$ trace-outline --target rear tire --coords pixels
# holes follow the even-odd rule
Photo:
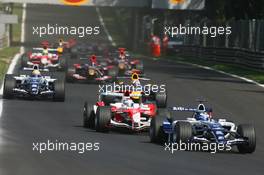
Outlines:
[[[71,67],[67,69],[66,78],[67,82],[73,83],[74,81],[74,77],[73,76],[75,73],[75,68],[73,67]]]
[[[13,90],[16,86],[16,80],[14,79],[12,74],[6,74],[5,77],[4,81],[4,85],[3,98],[6,99],[12,99],[14,97],[14,93]]]
[[[167,105],[167,93],[165,92],[159,92],[155,93],[155,99],[157,106],[157,107],[161,108],[165,108]]]
[[[67,60],[67,59],[65,56],[64,58],[60,58],[60,62],[59,60],[60,66],[60,71],[66,71],[68,67]]]
[[[255,151],[256,145],[256,137],[255,130],[253,126],[249,124],[240,124],[242,125],[238,125],[237,132],[240,136],[246,139],[247,139],[247,143],[243,144],[241,144],[237,145],[237,146],[239,153],[253,153]]]
[[[54,97],[54,101],[58,101],[62,102],[65,101],[65,82],[64,78],[60,79],[57,79],[54,83],[54,91],[55,93],[53,99]]]
[[[163,143],[167,141],[167,136],[165,132],[163,130],[163,121],[167,119],[167,117],[171,117],[169,116],[167,116],[167,110],[163,109],[161,109],[158,111],[158,115],[157,115],[151,120],[149,133],[150,137],[150,141],[153,143]]]
[[[83,125],[84,127],[94,129],[95,119],[95,113],[92,105],[89,105],[86,101],[84,105],[83,118]]]
[[[98,132],[108,132],[109,130],[108,126],[106,126],[110,123],[111,119],[111,107],[107,106],[99,106],[97,109],[96,115],[95,118],[95,130]]]

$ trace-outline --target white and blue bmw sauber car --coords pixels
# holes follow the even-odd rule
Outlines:
[[[212,109],[207,109],[204,104],[200,103],[197,108],[173,107],[171,111],[186,111],[193,112],[193,116],[184,120],[176,120],[174,115],[173,118],[168,110],[160,110],[159,115],[152,119],[150,129],[150,136],[151,142],[160,143],[164,142],[175,143],[183,142],[184,143],[212,143],[228,145],[230,147],[237,146],[239,153],[251,153],[255,151],[256,145],[256,139],[255,130],[253,126],[249,124],[242,124],[237,126],[232,122],[228,121],[225,119],[217,119],[219,120],[212,119]]]

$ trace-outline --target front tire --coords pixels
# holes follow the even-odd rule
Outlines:
[[[99,106],[97,109],[96,115],[95,118],[95,130],[98,132],[108,132],[109,130],[108,126],[111,120],[111,107],[107,106]]]
[[[13,76],[12,74],[6,74],[5,77],[4,81],[4,85],[3,98],[6,99],[12,99],[14,97],[14,93],[13,90],[16,86],[16,81]]]
[[[192,137],[192,127],[190,123],[189,122],[179,121],[178,123],[177,121],[175,128],[174,137],[173,137],[175,142],[180,143],[180,142],[184,143],[188,143]]]
[[[241,153],[253,153],[255,151],[256,145],[256,137],[255,130],[253,126],[249,124],[240,124],[242,125],[238,125],[237,132],[240,136],[246,139],[247,139],[247,143],[237,145],[238,151]]]

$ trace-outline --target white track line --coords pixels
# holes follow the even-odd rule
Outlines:
[[[206,66],[199,65],[195,64],[191,64],[191,65],[205,69],[206,69],[218,72],[219,73],[224,74],[228,76],[234,77],[235,78],[240,79],[249,83],[251,83],[263,88],[264,88],[264,84],[261,84],[253,80],[249,79],[245,77],[240,76],[230,73],[229,73],[219,70]]]
[[[100,22],[101,26],[103,26],[104,31],[106,34],[108,39],[113,46],[116,46],[116,44],[113,40],[113,39],[105,25],[105,24],[100,11],[98,7],[96,7],[96,11]]]
[[[181,61],[177,61],[177,62],[193,66],[198,67],[204,69],[210,70],[213,71],[229,76],[239,79],[240,79],[249,83],[251,83],[263,88],[264,88],[264,84],[261,84],[255,81],[245,77],[240,76],[230,73],[225,72],[220,70],[215,69],[211,67],[199,65],[200,64],[189,63]],[[166,60],[170,62],[174,62],[177,60],[173,61],[175,60]]]
[[[21,46],[20,49],[20,53],[17,53],[12,60],[8,68],[7,73],[8,74],[13,74],[16,66],[21,55],[24,51],[25,50],[23,46]],[[21,43],[23,44],[25,40],[25,28],[26,12],[26,3],[24,3],[23,6],[22,22],[21,25]],[[3,99],[0,99],[0,118],[2,117],[3,105]],[[3,93],[3,86],[4,84],[3,81],[0,89],[0,94],[2,97]]]

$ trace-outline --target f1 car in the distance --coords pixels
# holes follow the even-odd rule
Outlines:
[[[253,126],[249,124],[241,124],[237,126],[236,124],[232,122],[225,119],[220,119],[216,120],[212,119],[212,109],[207,109],[204,104],[200,103],[197,108],[173,107],[172,110],[175,111],[186,111],[193,112],[193,116],[184,120],[176,120],[172,117],[168,111],[164,111],[152,119],[150,129],[150,138],[151,142],[161,143],[162,142],[168,142],[179,143],[180,141],[184,143],[214,143],[219,144],[219,143],[230,146],[230,147],[237,146],[239,153],[254,153],[256,146],[256,137],[255,130]]]
[[[71,48],[71,58],[74,59],[78,59],[80,57],[86,57],[87,55],[91,55],[93,54],[105,56],[108,51],[108,48],[109,46],[103,44],[80,42]]]
[[[84,105],[83,120],[84,127],[93,128],[98,132],[108,132],[110,128],[126,128],[133,131],[139,131],[149,129],[150,123],[151,118],[155,117],[157,109],[156,105],[151,103],[139,103],[132,100],[137,98],[139,94],[134,94],[135,96],[133,98],[133,94],[126,96],[122,93],[102,93],[99,97],[99,101],[94,105],[89,105],[86,101]]]
[[[119,76],[128,75],[132,75],[133,73],[142,74],[143,76],[144,72],[144,69],[143,62],[137,59],[134,59],[132,60],[130,55],[127,53],[125,48],[119,48],[119,50],[118,52],[110,53],[110,60],[109,64],[111,64],[117,66],[119,71],[118,72]]]
[[[72,48],[76,45],[76,40],[72,38],[66,41],[62,40],[64,39],[59,39],[58,42],[56,42],[52,43],[46,40],[45,40],[40,43],[43,48],[44,46],[48,48],[57,48],[60,53],[70,53]]]
[[[64,76],[58,76],[58,78],[52,78],[51,76],[45,75],[41,75],[40,71],[38,69],[34,69],[30,75],[26,73],[24,73],[20,75],[6,74],[4,80],[4,85],[3,98],[6,99],[18,98],[37,99],[52,99],[55,101],[64,101],[65,99],[65,83]]]
[[[45,45],[44,48],[33,48],[33,50],[32,52],[24,53],[21,57],[21,65],[22,69],[25,68],[29,67],[33,67],[33,65],[39,65],[39,67],[45,69],[54,70],[65,71],[67,68],[67,56],[60,53],[61,52],[60,49],[47,48]]]
[[[82,81],[83,82],[112,82],[116,79],[117,75],[117,69],[113,66],[102,65],[101,62],[97,61],[97,59],[95,55],[91,55],[89,59],[85,58],[85,63],[79,63],[73,64],[73,66],[68,68],[66,77],[68,82]]]

